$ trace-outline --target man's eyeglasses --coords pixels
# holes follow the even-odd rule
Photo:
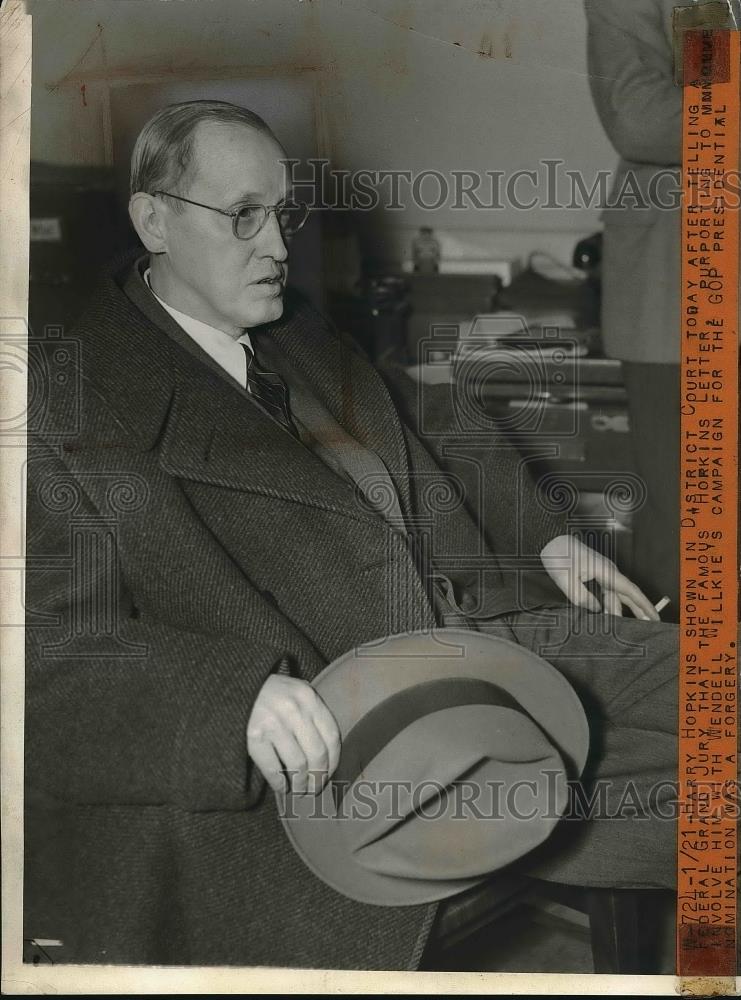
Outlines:
[[[240,240],[247,240],[257,235],[266,223],[270,213],[274,212],[282,234],[286,236],[292,236],[300,230],[308,218],[309,208],[305,203],[288,201],[278,205],[266,206],[259,204],[248,204],[231,211],[208,205],[166,192],[158,190],[151,193],[158,196],[165,196],[216,212],[232,219],[232,228],[235,237]]]

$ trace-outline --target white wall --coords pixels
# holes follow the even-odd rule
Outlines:
[[[615,157],[593,111],[586,74],[583,0],[105,0],[33,0],[34,31],[33,156],[50,162],[104,164],[114,160],[109,97],[111,89],[134,83],[306,75],[314,87],[317,154],[329,157],[337,168],[368,169],[507,171],[535,169],[543,158],[562,159],[588,175],[613,165]],[[446,207],[433,214],[411,207],[376,221],[388,245],[406,246],[418,224],[433,224],[459,252],[518,254],[544,248],[567,260],[576,239],[599,227],[597,211],[455,211]]]

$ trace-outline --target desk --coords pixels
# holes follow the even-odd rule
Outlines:
[[[456,351],[455,378],[462,396],[490,420],[495,419],[527,461],[546,503],[563,503],[573,530],[594,546],[619,561],[623,571],[630,572],[632,552],[631,517],[644,500],[644,491],[633,464],[627,403],[620,362],[600,356],[595,291],[589,283],[557,283],[528,272],[492,302],[492,279],[483,276],[465,281],[442,275],[408,281],[408,299],[401,294],[372,313],[372,321],[365,327],[348,313],[338,323],[358,335],[364,329],[367,349],[378,363],[403,357],[416,362],[405,369],[415,380],[435,384],[452,383],[454,376],[450,356]],[[554,347],[542,353],[526,350],[504,351],[490,347],[475,351],[480,340],[472,324],[491,315],[491,307],[508,309],[503,315],[521,317],[523,336],[538,330]],[[462,360],[459,351],[468,341],[475,353]],[[554,322],[560,315],[573,317],[572,327]],[[589,354],[577,358],[576,351],[587,349]]]
[[[564,354],[552,360],[533,356],[531,352],[489,350],[456,362],[455,370],[450,360],[432,361],[406,369],[411,378],[427,384],[455,384],[457,397],[463,399],[469,417],[478,406],[483,424],[494,419],[529,464],[543,502],[567,514],[572,529],[588,543],[619,561],[623,570],[629,572],[632,554],[631,517],[645,499],[644,487],[635,472],[630,445],[630,427],[620,362],[600,357],[576,357]]]

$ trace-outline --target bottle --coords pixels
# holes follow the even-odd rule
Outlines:
[[[419,232],[412,242],[412,251],[414,271],[418,273],[425,273],[429,274],[438,272],[441,253],[440,243],[433,234],[432,228],[424,226],[420,228]]]

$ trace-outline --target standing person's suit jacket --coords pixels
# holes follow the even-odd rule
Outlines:
[[[623,192],[619,207],[604,211],[605,235],[602,268],[603,306],[603,339],[607,355],[623,360],[637,362],[678,363],[680,358],[680,244],[679,171],[682,153],[682,89],[674,84],[672,45],[672,14],[676,0],[585,0],[588,28],[588,65],[592,95],[605,131],[621,157],[609,205]]]
[[[435,620],[424,577],[405,540],[341,478],[272,420],[200,352],[143,287],[139,272],[129,270],[107,280],[75,332],[81,379],[30,413],[38,428],[29,448],[28,527],[26,937],[63,940],[62,960],[77,962],[235,964],[383,969],[415,967],[431,919],[432,907],[386,909],[354,903],[325,886],[304,867],[283,835],[271,792],[246,755],[246,722],[261,685],[281,661],[306,681],[353,645],[385,635],[431,626]],[[474,569],[492,551],[535,555],[564,526],[534,496],[517,454],[488,432],[445,460],[458,478],[452,481],[435,459],[452,440],[435,436],[448,418],[443,397],[428,412],[425,445],[404,425],[379,374],[302,302],[287,294],[284,318],[267,331],[342,425],[380,456],[393,477],[406,519],[426,531],[435,564],[471,595]],[[486,614],[506,613],[517,605],[507,581],[490,557],[481,600]],[[414,412],[415,388],[409,381],[398,403]]]

